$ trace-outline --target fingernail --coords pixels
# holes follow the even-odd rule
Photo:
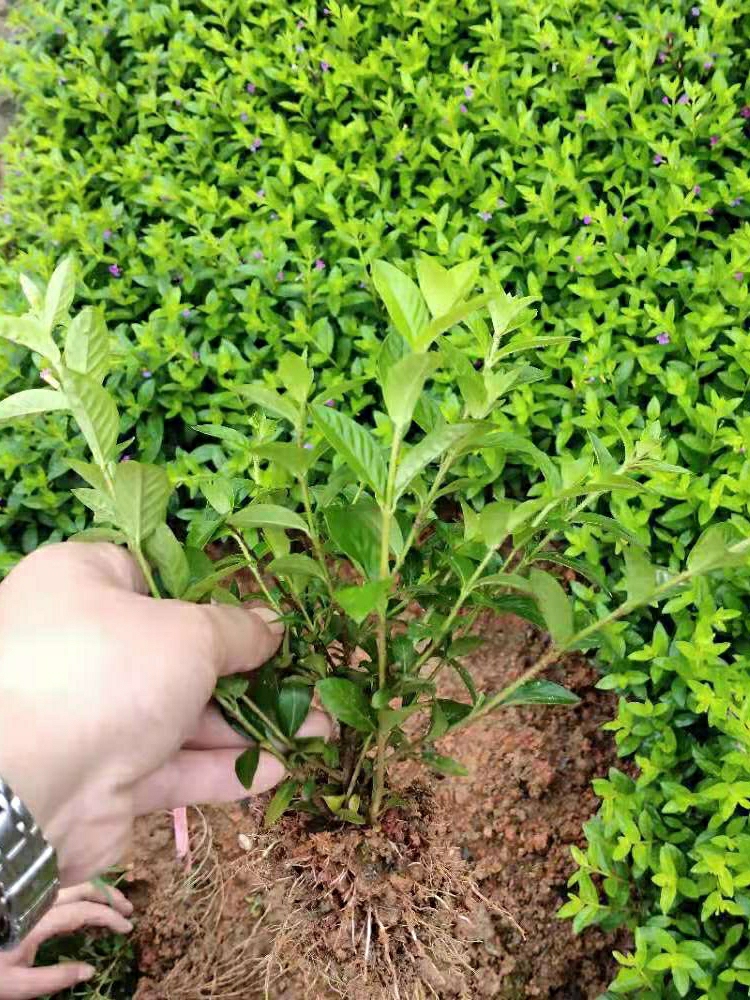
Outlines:
[[[273,634],[280,636],[284,634],[285,629],[283,624],[279,618],[278,613],[272,608],[261,606],[252,609],[253,613],[259,617]]]
[[[132,914],[134,910],[134,906],[131,902],[126,900],[124,908],[127,914]]]
[[[96,969],[89,965],[84,964],[79,967],[78,971],[79,981],[85,981],[89,980],[96,975]]]
[[[128,920],[123,921],[124,933],[130,933],[133,929],[133,923]]]

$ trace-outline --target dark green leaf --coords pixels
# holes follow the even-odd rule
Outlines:
[[[346,415],[324,406],[313,406],[312,412],[315,425],[333,449],[355,473],[360,480],[369,485],[377,497],[382,497],[385,491],[387,472],[381,446],[369,431]]]
[[[294,512],[285,507],[271,504],[254,503],[236,512],[229,519],[229,523],[234,527],[242,531],[256,528],[271,527],[284,528],[308,533],[308,528],[304,519]]]
[[[384,580],[377,580],[361,585],[344,588],[336,591],[334,597],[346,614],[355,621],[360,624],[375,610],[388,595],[392,586],[392,580],[389,578]]]
[[[307,717],[312,699],[312,688],[299,684],[289,683],[281,686],[278,697],[277,706],[277,714],[280,728],[287,737],[293,738]]]
[[[532,567],[529,578],[532,591],[545,621],[546,626],[555,644],[559,646],[565,646],[573,636],[574,630],[572,606],[568,597],[559,582],[550,574]]]
[[[200,602],[204,597],[212,592],[216,585],[246,565],[243,558],[236,557],[229,560],[205,577],[192,582],[182,595],[183,599],[194,603]]]
[[[580,703],[580,698],[572,692],[560,685],[546,680],[532,680],[518,687],[508,698],[503,701],[502,705],[542,704],[547,705],[574,705]]]
[[[375,723],[371,707],[363,691],[351,681],[341,678],[329,678],[317,682],[316,689],[324,707],[337,720],[361,732],[370,733],[375,731]]]
[[[268,805],[264,818],[264,827],[269,828],[275,824],[288,809],[298,790],[298,783],[290,779],[282,783],[279,787]]]
[[[468,775],[468,771],[464,765],[452,758],[440,755],[426,750],[422,755],[422,759],[429,768],[439,773],[450,776],[457,776],[464,777]]]
[[[440,707],[441,711],[447,721],[449,729],[464,720],[473,711],[473,705],[448,699],[437,699],[437,703]]]
[[[256,745],[245,750],[237,759],[235,763],[235,772],[238,779],[245,789],[250,790],[256,773],[260,757],[260,748]]]
[[[446,425],[438,428],[427,435],[416,445],[403,455],[398,468],[395,485],[395,493],[398,498],[428,465],[440,458],[451,448],[467,440],[475,431],[474,424],[464,424]]]

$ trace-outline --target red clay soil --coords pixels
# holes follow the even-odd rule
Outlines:
[[[593,688],[598,675],[583,659],[568,658],[564,666],[551,669],[547,676],[574,690],[582,699],[574,709],[535,706],[510,708],[469,730],[441,740],[440,752],[459,758],[469,770],[468,777],[427,777],[433,832],[444,845],[444,856],[460,859],[479,892],[476,903],[456,922],[463,960],[470,968],[459,984],[440,986],[440,979],[425,973],[425,987],[401,996],[406,1000],[416,997],[569,1000],[594,1000],[605,991],[614,971],[610,951],[624,942],[593,929],[575,938],[568,923],[557,920],[556,912],[566,897],[566,882],[573,869],[569,846],[582,843],[581,826],[598,808],[590,784],[616,761],[611,739],[599,729],[614,713],[614,698]],[[128,877],[140,915],[137,936],[141,980],[134,1000],[236,997],[249,1000],[264,996],[259,957],[273,942],[258,920],[279,887],[258,879],[258,843],[277,855],[300,853],[289,823],[270,842],[258,838],[259,802],[246,804],[191,814],[194,831],[210,830],[211,845],[195,846],[203,868],[184,892],[185,868],[175,861],[169,816],[153,816],[139,827],[134,861]],[[484,624],[486,643],[470,660],[477,686],[491,692],[511,680],[537,659],[545,644],[533,627],[508,616]],[[309,971],[302,963],[273,981],[267,995],[275,1000],[368,995],[356,988],[337,994],[310,988]],[[464,700],[460,682],[448,677],[444,693]],[[417,777],[406,768],[395,780],[402,786]]]

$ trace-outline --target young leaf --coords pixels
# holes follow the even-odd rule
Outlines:
[[[285,735],[290,738],[294,737],[307,717],[312,699],[312,688],[299,684],[290,683],[282,685],[278,696],[277,707],[277,714],[280,728]]]
[[[278,465],[295,477],[304,478],[315,457],[314,451],[300,448],[296,444],[272,442],[267,444],[248,446],[250,453],[261,460],[265,460],[274,465]]]
[[[424,738],[426,742],[432,742],[440,738],[448,731],[449,723],[444,713],[439,700],[434,700],[432,707],[430,726]]]
[[[647,557],[640,548],[629,547],[624,552],[626,568],[625,580],[628,602],[641,603],[651,596],[656,586],[656,570]]]
[[[435,259],[423,254],[418,260],[416,268],[420,288],[433,317],[441,316],[449,312],[474,286],[479,272],[480,264],[478,260],[465,261],[449,270],[440,265]]]
[[[534,680],[520,686],[506,699],[502,702],[502,706],[529,704],[560,705],[574,705],[580,703],[580,698],[572,692],[562,686],[548,680]]]
[[[195,603],[200,602],[206,595],[211,593],[220,582],[246,565],[244,558],[233,557],[220,564],[218,568],[206,576],[192,582],[182,595],[183,600]]]
[[[290,396],[283,396],[276,391],[261,385],[244,385],[237,387],[236,391],[251,402],[275,416],[288,421],[295,425],[299,415],[299,409]]]
[[[56,345],[39,320],[31,316],[14,317],[10,316],[0,316],[0,337],[20,346],[24,346],[50,360],[55,363],[60,360],[60,352]]]
[[[88,375],[100,384],[109,370],[109,340],[106,326],[102,313],[91,307],[86,307],[71,320],[65,339],[65,363],[69,369],[82,375]]]
[[[24,274],[20,274],[19,279],[23,293],[32,311],[38,314],[42,310],[44,299],[44,294],[42,290],[33,279]]]
[[[363,733],[373,733],[376,727],[371,707],[362,689],[348,679],[331,677],[317,682],[316,689],[324,707],[331,715],[339,721]]]
[[[97,465],[103,466],[114,460],[119,429],[119,417],[115,403],[109,393],[90,377],[73,372],[66,372],[63,386],[74,417],[91,451]]]
[[[94,513],[96,521],[102,521],[112,523],[116,520],[113,506],[110,498],[107,493],[98,489],[90,488],[76,488],[71,490],[72,494],[83,504]]]
[[[282,384],[292,398],[301,404],[307,400],[313,381],[313,374],[304,359],[292,353],[288,353],[279,361],[278,372]]]
[[[395,484],[395,496],[399,498],[420,473],[431,463],[444,455],[446,451],[469,438],[475,430],[474,425],[466,423],[442,426],[428,434],[404,455],[398,467]]]
[[[731,546],[739,541],[741,537],[739,531],[729,522],[722,522],[710,526],[703,532],[687,557],[687,569],[703,572],[723,566],[730,566],[738,562],[744,561],[742,558],[738,560],[728,551]]]
[[[301,516],[285,507],[269,504],[253,503],[232,515],[229,519],[229,523],[234,527],[242,531],[255,528],[270,527],[275,527],[301,531],[307,534],[308,530],[307,524]]]
[[[570,639],[574,633],[573,614],[572,607],[568,597],[559,582],[550,574],[532,567],[530,574],[531,589],[544,619],[547,628],[555,644],[563,647]]]
[[[235,763],[235,772],[238,779],[245,789],[251,789],[258,765],[260,757],[260,749],[257,745],[249,748],[242,753],[237,759]]]
[[[374,578],[379,577],[379,566],[382,513],[373,501],[365,499],[349,507],[330,507],[325,510],[324,515],[332,548],[352,559],[367,577]],[[403,540],[397,520],[393,518],[391,525],[390,550],[398,556],[403,546]]]
[[[434,370],[438,360],[436,354],[412,354],[403,358],[384,374],[383,394],[387,412],[393,423],[403,431],[407,428],[411,422],[415,407],[423,389],[426,379]]]
[[[473,705],[448,699],[437,699],[437,703],[440,707],[442,713],[450,728],[462,721],[473,711]]]
[[[0,401],[0,421],[9,420],[42,413],[70,409],[70,404],[64,393],[49,389],[40,388],[21,391]]]
[[[226,517],[232,511],[234,504],[234,492],[232,484],[229,480],[221,476],[215,476],[200,484],[200,490],[209,505],[222,517]]]
[[[426,305],[417,285],[404,273],[392,265],[379,259],[373,265],[372,272],[374,285],[387,310],[396,329],[412,348],[417,351],[430,319]]]
[[[389,593],[392,585],[392,580],[388,578],[383,580],[375,580],[365,584],[341,589],[335,592],[334,597],[346,614],[356,622],[360,624],[375,610]]]
[[[107,491],[107,485],[102,471],[93,464],[71,458],[65,460],[69,467],[75,472],[91,486],[103,492]]]
[[[160,467],[132,461],[117,465],[114,476],[114,498],[116,523],[134,544],[139,545],[145,540],[165,521],[167,505],[172,490],[165,470]]]
[[[166,523],[162,522],[155,529],[146,540],[145,551],[150,563],[156,568],[167,591],[171,597],[178,598],[182,597],[188,586],[190,579],[190,570],[187,558],[182,546]]]
[[[618,464],[607,448],[598,436],[589,430],[589,436],[599,465],[601,476],[607,478],[617,471]]]
[[[457,776],[464,777],[468,775],[468,771],[466,767],[459,762],[452,758],[444,756],[428,751],[424,751],[422,755],[422,759],[429,768],[439,773],[450,776]]]
[[[69,541],[80,542],[108,542],[119,545],[125,544],[127,540],[124,534],[112,528],[104,527],[90,527],[70,536]]]
[[[497,548],[509,534],[508,524],[511,513],[515,505],[509,500],[500,500],[488,504],[484,507],[479,516],[479,523],[482,540],[488,548]]]
[[[45,295],[43,313],[43,322],[47,331],[51,333],[55,326],[63,322],[67,318],[73,299],[75,291],[75,263],[73,257],[67,257],[60,262],[53,273],[48,284]]]
[[[499,293],[494,292],[473,297],[466,302],[456,306],[447,313],[434,318],[423,334],[414,350],[427,350],[434,340],[442,333],[463,322],[495,300]]]
[[[264,818],[264,828],[270,828],[287,811],[298,790],[298,783],[290,779],[281,784],[268,805]]]
[[[268,571],[276,577],[290,577],[301,576],[325,580],[325,572],[318,562],[306,555],[293,553],[273,560],[268,566]]]
[[[382,497],[385,491],[387,473],[382,451],[378,442],[365,428],[347,416],[335,410],[315,405],[312,409],[313,420],[317,428],[334,450],[365,484],[369,485],[377,497]]]

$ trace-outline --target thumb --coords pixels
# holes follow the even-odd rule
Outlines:
[[[0,1000],[31,1000],[51,994],[55,994],[89,980],[94,976],[96,971],[93,967],[79,963],[65,963],[57,965],[39,968],[15,968],[0,981]]]
[[[223,605],[209,605],[202,608],[209,621],[214,638],[213,663],[217,677],[259,667],[269,660],[278,650],[284,634],[284,627],[275,611],[267,607],[242,608]]]

